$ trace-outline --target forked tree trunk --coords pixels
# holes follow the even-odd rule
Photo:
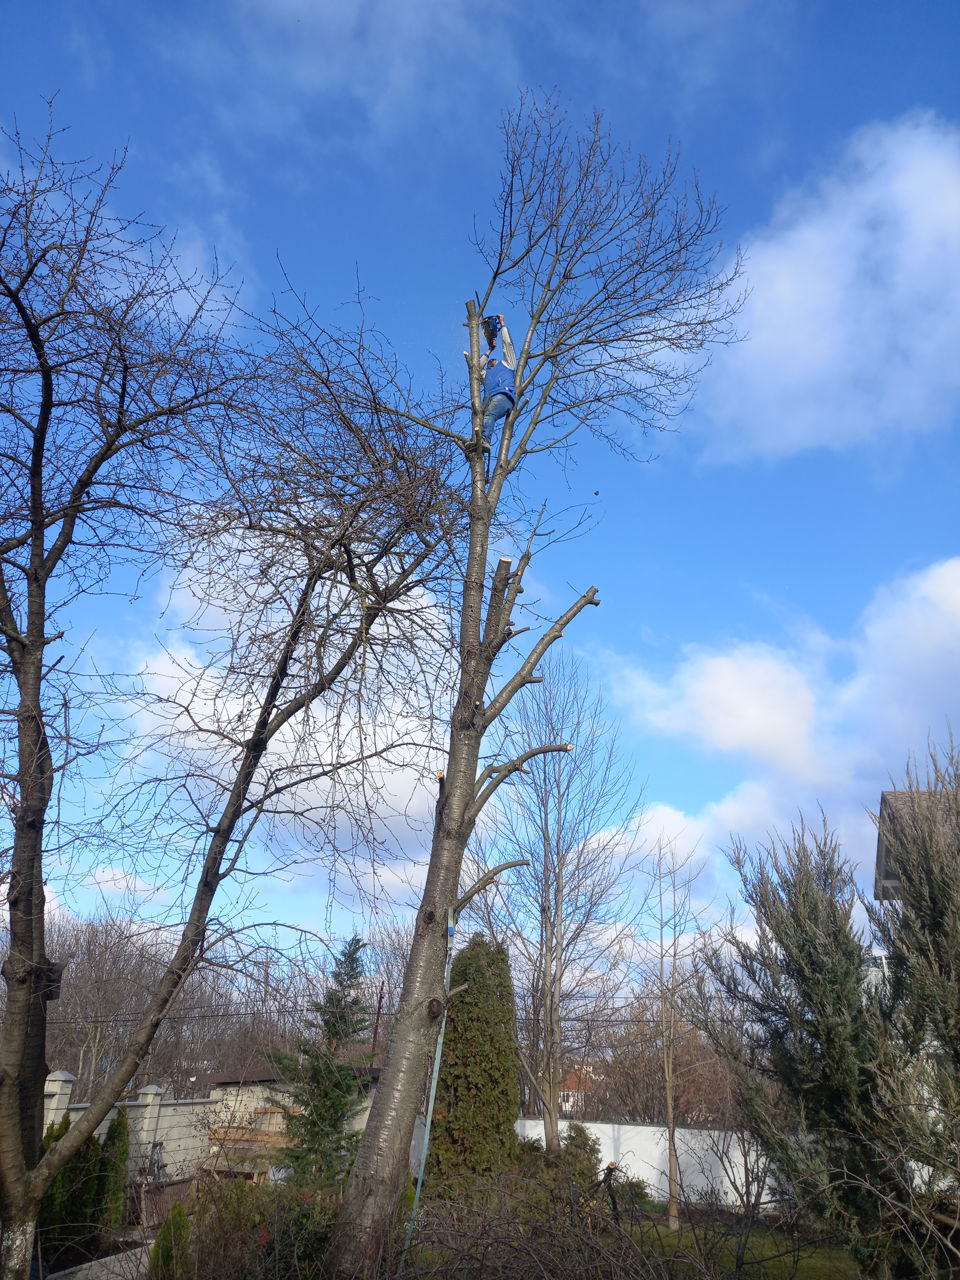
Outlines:
[[[482,738],[518,691],[535,679],[535,667],[569,622],[596,598],[592,587],[538,640],[517,672],[506,681],[495,696],[487,696],[494,660],[512,635],[511,617],[531,553],[529,546],[516,565],[502,557],[493,572],[484,609],[491,525],[508,468],[498,460],[488,487],[480,441],[482,405],[478,311],[472,302],[466,304],[471,347],[472,438],[463,442],[471,470],[470,529],[460,614],[458,695],[451,718],[447,766],[440,781],[429,867],[399,1002],[380,1079],[342,1205],[327,1264],[329,1272],[352,1277],[376,1276],[388,1247],[396,1209],[408,1176],[410,1147],[439,1028],[439,1013],[443,1006],[448,914],[456,911],[463,856],[482,806],[501,782],[538,754],[566,749],[564,744],[539,745],[513,760],[478,771]]]

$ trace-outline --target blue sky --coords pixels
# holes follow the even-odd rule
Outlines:
[[[955,494],[960,461],[960,9],[950,2],[697,0],[466,5],[456,0],[267,0],[157,5],[49,2],[8,7],[0,119],[40,133],[49,94],[76,154],[106,157],[126,145],[130,154],[117,201],[176,231],[185,260],[230,262],[254,310],[280,286],[278,261],[331,319],[361,282],[373,317],[414,371],[431,380],[436,355],[453,371],[461,357],[463,303],[482,279],[469,239],[475,215],[482,221],[498,175],[497,121],[523,90],[554,90],[578,115],[600,107],[617,139],[658,160],[670,144],[724,207],[724,244],[743,247],[750,295],[741,318],[744,342],[716,352],[691,407],[666,434],[645,441],[651,461],[629,467],[588,443],[566,479],[545,471],[542,482],[555,500],[590,502],[595,527],[536,570],[547,601],[596,582],[604,605],[580,620],[569,640],[603,686],[646,794],[650,837],[663,830],[698,850],[719,890],[730,832],[754,839],[822,806],[868,874],[875,841],[867,811],[912,754],[960,723],[960,535]],[[103,643],[135,643],[120,612],[102,624]]]

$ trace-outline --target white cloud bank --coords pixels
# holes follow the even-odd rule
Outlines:
[[[782,201],[769,226],[746,239],[747,272],[751,293],[741,322],[748,340],[720,352],[704,379],[701,405],[710,435],[706,456],[720,461],[755,456],[778,458],[816,447],[843,448],[885,433],[921,432],[945,425],[960,411],[960,130],[929,113],[914,113],[893,123],[869,125],[852,136],[832,171],[811,188],[795,192]]]
[[[663,836],[708,855],[737,832],[751,839],[791,825],[801,811],[815,819],[818,805],[851,842],[850,853],[869,864],[875,840],[867,814],[892,777],[901,778],[908,755],[923,759],[929,742],[943,742],[949,722],[960,726],[960,558],[952,558],[882,587],[865,607],[850,637],[830,638],[812,630],[791,646],[734,644],[724,649],[690,648],[665,678],[657,678],[630,661],[613,660],[610,683],[620,704],[643,732],[692,740],[700,749],[741,761],[747,777],[727,795],[693,815],[658,803],[647,811],[647,839]]]

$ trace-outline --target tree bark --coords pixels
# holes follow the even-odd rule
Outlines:
[[[671,1231],[679,1231],[679,1169],[677,1153],[673,1094],[674,1084],[672,1068],[665,1071],[667,1136],[668,1146],[668,1226]]]
[[[30,1280],[32,1255],[35,1236],[35,1223],[38,1206],[12,1205],[1,1203],[0,1210],[3,1216],[0,1228],[0,1275],[5,1280]]]

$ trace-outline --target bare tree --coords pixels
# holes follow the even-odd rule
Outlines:
[[[671,1034],[674,1123],[679,1127],[724,1128],[730,1124],[734,1105],[732,1080],[703,1034],[682,1015],[671,1017],[663,1011],[656,990],[647,985],[637,988],[629,1003],[609,1019],[597,1058],[601,1068],[588,1118],[652,1125],[664,1125],[667,1110],[662,1035],[666,1024]]]
[[[412,925],[399,919],[379,921],[372,930],[368,944],[368,973],[365,985],[365,997],[367,1005],[373,1012],[373,1026],[371,1038],[371,1049],[378,1053],[387,1041],[392,1021],[399,1003],[406,959],[409,954],[412,936]]]
[[[36,150],[14,134],[15,169],[0,179],[0,410],[4,425],[4,504],[0,512],[0,667],[7,721],[2,778],[9,842],[6,993],[0,1047],[0,1277],[26,1280],[37,1207],[52,1179],[106,1115],[138,1068],[191,971],[231,936],[230,926],[211,912],[226,883],[277,865],[252,839],[260,825],[283,847],[322,833],[331,871],[369,818],[357,771],[372,758],[410,763],[424,736],[373,732],[388,719],[380,701],[404,672],[408,690],[429,654],[436,609],[423,597],[426,583],[438,586],[456,534],[459,503],[446,484],[439,449],[384,405],[400,376],[373,334],[326,333],[308,314],[271,318],[246,353],[221,284],[183,278],[171,249],[151,228],[110,215],[119,162],[105,170],[57,159],[59,140],[53,131]],[[62,964],[48,958],[44,885],[50,866],[97,855],[108,833],[119,855],[152,854],[164,879],[170,879],[168,856],[178,857],[174,939],[145,1003],[79,1120],[45,1154],[40,1151],[48,1003],[58,997]],[[140,692],[147,744],[123,754],[134,775],[128,788],[118,785],[101,703],[110,691],[76,634],[78,606],[105,587],[124,559],[141,572],[181,556],[181,591],[195,598],[195,649],[163,689],[145,672]],[[73,824],[79,791],[91,809],[101,789],[107,809]],[[416,632],[419,650],[405,667],[398,650]],[[84,788],[98,759],[105,783]],[[113,693],[134,697],[128,683],[114,679]],[[351,771],[351,787],[337,786],[341,770]]]
[[[259,930],[256,936],[238,934],[207,955],[204,964],[189,974],[168,1016],[151,1045],[149,1054],[131,1082],[160,1084],[180,1098],[194,1092],[198,1075],[246,1069],[268,1050],[281,1051],[292,1048],[302,1029],[304,1007],[317,995],[317,974],[324,969],[325,949],[305,949],[302,937],[295,934],[296,946],[268,944]],[[48,947],[67,961],[58,1002],[48,1021],[47,1056],[52,1069],[68,1070],[77,1077],[72,1101],[89,1100],[122,1052],[168,962],[172,943],[166,930],[149,922],[104,914],[96,918],[54,917],[47,924]]]
[[[544,680],[520,706],[506,728],[506,742],[563,741],[570,743],[575,755],[547,754],[532,760],[509,792],[502,792],[480,844],[483,859],[491,863],[527,860],[528,864],[481,892],[469,909],[510,952],[518,1001],[521,1061],[530,1097],[528,1114],[543,1115],[546,1150],[560,1152],[560,1092],[565,1071],[577,1057],[583,1070],[585,1045],[575,1044],[587,1010],[601,1006],[625,983],[626,961],[633,951],[635,923],[643,907],[644,886],[638,859],[639,798],[619,757],[616,733],[606,720],[602,697],[590,692],[579,663],[564,655],[547,657],[541,668]],[[489,868],[468,856],[468,879],[479,879]]]
[[[656,950],[648,965],[647,987],[655,992],[664,1093],[664,1116],[668,1145],[668,1226],[673,1231],[679,1230],[679,1165],[676,1140],[677,1110],[681,1065],[679,1052],[683,1037],[682,992],[692,971],[700,939],[700,924],[693,902],[693,887],[697,870],[690,855],[678,853],[675,843],[661,840],[657,848],[650,899]]]
[[[655,427],[681,403],[696,371],[690,356],[728,333],[735,304],[728,291],[739,265],[717,270],[717,211],[693,184],[681,185],[672,157],[658,171],[617,151],[598,118],[577,134],[553,104],[526,103],[504,121],[504,163],[489,232],[476,241],[489,275],[477,303],[468,301],[469,424],[432,422],[411,411],[411,420],[436,429],[461,449],[469,468],[469,531],[466,563],[458,585],[457,691],[449,722],[446,765],[441,778],[429,864],[401,997],[379,1086],[343,1203],[331,1262],[351,1274],[371,1275],[378,1267],[406,1175],[407,1153],[439,1024],[449,926],[465,902],[459,890],[463,854],[483,807],[504,782],[541,755],[569,749],[565,742],[534,742],[509,758],[480,764],[483,739],[520,691],[538,680],[538,664],[580,612],[598,599],[594,586],[581,593],[522,653],[512,671],[493,681],[496,659],[519,637],[520,593],[542,527],[535,524],[517,560],[504,556],[490,564],[501,508],[518,467],[535,453],[564,448],[582,426],[605,439],[615,439],[614,411],[619,421]],[[514,407],[504,420],[488,481],[481,437],[483,415],[481,317],[501,300],[529,317],[517,347]]]
[[[172,257],[149,231],[107,216],[106,205],[119,165],[102,175],[52,158],[53,135],[37,154],[15,136],[20,168],[0,179],[0,363],[2,386],[4,504],[0,521],[0,625],[6,717],[4,787],[11,832],[9,873],[9,952],[2,968],[7,990],[0,1054],[0,1210],[3,1221],[0,1274],[27,1275],[36,1205],[49,1177],[35,1168],[40,1150],[47,1003],[57,997],[61,966],[48,959],[45,940],[44,855],[56,847],[56,833],[47,829],[48,814],[68,769],[97,746],[72,718],[71,655],[61,617],[82,594],[102,582],[118,558],[141,545],[164,505],[165,468],[185,460],[185,425],[217,413],[234,394],[233,373],[223,358],[212,293],[178,277]]]

